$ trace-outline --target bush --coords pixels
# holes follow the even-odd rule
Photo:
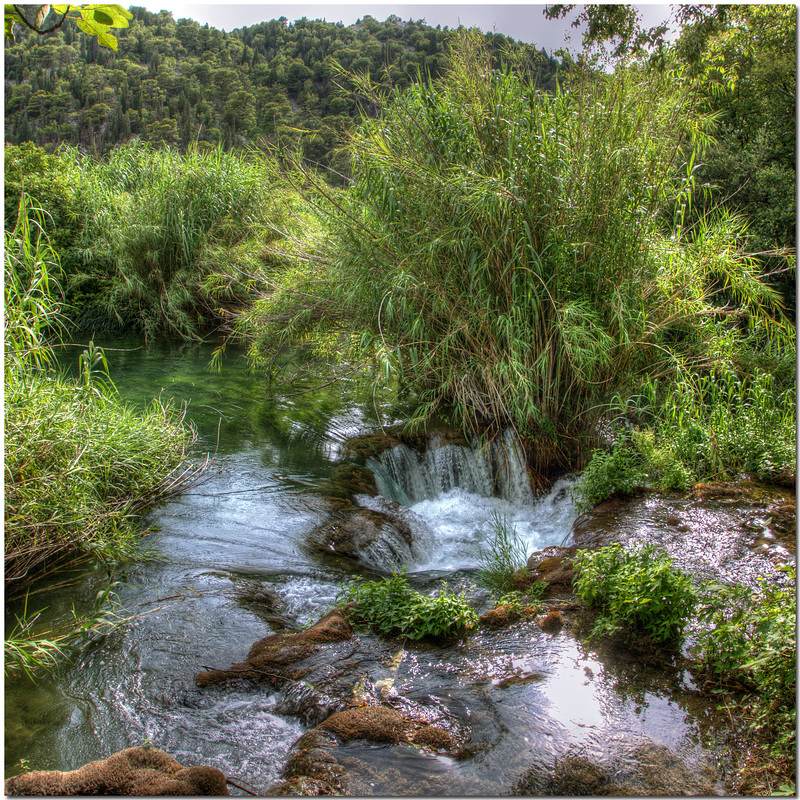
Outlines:
[[[219,306],[235,309],[253,300],[253,289],[264,285],[253,277],[258,271],[269,273],[265,261],[270,243],[281,239],[285,218],[277,199],[285,200],[285,193],[279,190],[276,166],[266,157],[248,157],[232,152],[191,148],[185,156],[170,149],[157,150],[145,143],[134,142],[116,149],[102,161],[73,155],[79,176],[75,200],[78,215],[86,220],[74,249],[84,266],[83,278],[92,280],[98,292],[95,313],[104,310],[120,323],[142,328],[147,336],[166,333],[191,340],[221,321]]]
[[[641,456],[630,445],[628,439],[621,439],[614,443],[610,451],[599,449],[595,450],[580,482],[571,490],[580,511],[585,511],[616,493],[628,494],[643,484],[646,475],[643,468]]]
[[[355,617],[368,623],[383,634],[417,639],[425,637],[442,638],[464,638],[477,626],[477,614],[469,605],[463,593],[458,596],[442,587],[437,597],[427,597],[411,588],[404,570],[377,582],[361,580],[351,584],[338,599],[337,603],[356,603]]]
[[[619,543],[593,551],[582,551],[575,560],[576,574],[575,591],[590,608],[599,609],[601,614],[592,631],[593,637],[624,631],[629,635],[645,633],[658,643],[679,644],[685,626],[694,609],[697,598],[691,579],[680,571],[673,568],[668,557],[650,544],[626,552]]]
[[[754,591],[742,586],[708,585],[698,610],[698,619],[703,623],[698,633],[698,649],[701,665],[724,684],[742,683],[753,692],[749,704],[753,719],[752,731],[772,744],[773,756],[794,758],[796,743],[796,570],[788,565],[785,570],[790,580],[781,585],[760,578],[760,590]]]
[[[757,265],[738,250],[736,222],[729,219],[684,230],[682,211],[691,204],[693,159],[683,151],[688,142],[701,147],[710,121],[695,107],[691,84],[669,70],[617,69],[613,76],[576,71],[555,93],[541,92],[519,64],[498,64],[467,32],[454,42],[447,74],[437,82],[421,82],[389,98],[365,84],[363,91],[382,113],[365,121],[352,139],[354,181],[346,194],[326,193],[333,231],[325,257],[330,266],[329,280],[340,307],[351,310],[359,355],[371,360],[382,380],[393,375],[416,400],[413,422],[421,422],[442,411],[464,429],[513,426],[529,443],[533,467],[571,463],[580,441],[614,390],[647,374],[674,374],[680,363],[694,364],[707,359],[715,281],[726,285],[746,318],[771,313],[776,297],[759,282]],[[687,159],[684,175],[674,167]],[[664,218],[672,228],[665,237]]]

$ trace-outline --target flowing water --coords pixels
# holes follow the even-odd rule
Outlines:
[[[17,773],[22,758],[34,769],[72,769],[127,747],[149,742],[186,764],[208,764],[263,791],[277,783],[290,746],[306,730],[296,718],[277,713],[278,696],[262,686],[232,685],[197,690],[194,673],[242,660],[253,642],[273,632],[275,604],[295,627],[317,619],[332,606],[345,580],[364,569],[351,559],[313,555],[304,544],[306,535],[331,513],[321,490],[348,437],[398,421],[390,401],[373,395],[355,379],[309,394],[272,401],[258,379],[245,371],[243,353],[230,348],[220,373],[208,371],[211,346],[142,345],[123,338],[107,349],[113,379],[124,398],[139,405],[160,394],[188,404],[188,417],[198,428],[200,450],[215,453],[204,481],[152,512],[158,530],[143,539],[159,555],[117,573],[118,614],[131,620],[86,648],[77,658],[35,684],[23,679],[5,681],[6,775]],[[461,762],[403,747],[351,745],[340,749],[358,794],[506,795],[523,772],[550,769],[557,758],[576,753],[619,765],[642,743],[666,749],[722,793],[727,763],[717,741],[725,719],[696,695],[690,678],[680,670],[657,670],[586,647],[566,632],[552,636],[522,624],[500,632],[480,632],[460,647],[408,646],[394,685],[403,697],[440,706],[470,730],[476,756]],[[563,480],[545,498],[533,498],[511,439],[497,449],[433,447],[423,460],[398,448],[370,462],[383,496],[406,506],[418,526],[420,546],[406,556],[413,583],[423,590],[435,590],[442,578],[486,608],[489,597],[471,581],[484,542],[498,517],[507,520],[531,551],[567,540],[576,515]],[[55,625],[88,606],[107,580],[103,569],[82,571],[71,585],[35,595],[48,605],[42,620]],[[362,496],[362,505],[379,508],[384,499]]]

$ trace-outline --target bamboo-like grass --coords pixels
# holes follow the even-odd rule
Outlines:
[[[692,178],[696,155],[708,141],[712,120],[700,113],[691,83],[677,72],[620,67],[613,75],[577,73],[554,96],[540,91],[509,65],[497,69],[480,41],[465,32],[452,53],[449,72],[438,82],[423,82],[386,100],[366,83],[360,88],[383,113],[363,124],[350,141],[355,178],[348,193],[328,193],[321,206],[333,220],[327,258],[340,307],[350,309],[352,328],[361,332],[360,351],[373,357],[383,378],[391,374],[418,399],[413,425],[445,410],[462,427],[475,430],[512,426],[533,445],[534,462],[574,466],[576,446],[614,393],[634,387],[647,376],[676,376],[709,366],[711,339],[757,317],[769,322],[778,311],[778,296],[759,280],[757,263],[740,252],[736,238],[738,222],[730,216],[690,228],[685,221],[695,189]],[[720,286],[733,302],[720,302]]]
[[[77,384],[56,371],[51,343],[58,333],[61,316],[57,298],[58,255],[53,251],[45,232],[46,216],[23,195],[17,225],[5,236],[5,466],[5,580],[8,596],[23,592],[29,580],[77,559],[89,557],[110,561],[132,557],[142,531],[142,514],[147,508],[188,483],[203,468],[187,464],[187,451],[194,440],[194,431],[183,423],[183,414],[157,401],[141,414],[123,405],[109,379],[98,379],[99,354],[92,348],[82,356],[82,378]]]

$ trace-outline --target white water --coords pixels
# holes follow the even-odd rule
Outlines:
[[[373,552],[366,554],[371,564],[386,569],[397,563],[396,553],[404,548],[407,554],[403,561],[410,570],[446,570],[473,569],[479,566],[481,549],[491,541],[498,518],[511,526],[529,554],[548,546],[563,544],[577,515],[567,489],[576,482],[572,479],[559,479],[546,497],[534,498],[521,448],[513,432],[507,431],[500,441],[490,447],[474,445],[470,448],[453,445],[439,446],[434,436],[423,458],[402,444],[367,462],[374,473],[381,497],[358,496],[357,500],[362,506],[378,511],[385,510],[385,498],[396,501],[408,510],[405,520],[412,523],[416,545],[410,550],[405,543],[379,540],[372,545]]]

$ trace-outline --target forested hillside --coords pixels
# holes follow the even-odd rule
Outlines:
[[[190,142],[198,141],[229,148],[277,142],[285,145],[301,138],[305,157],[343,169],[345,161],[332,153],[341,135],[364,110],[352,81],[346,74],[368,74],[372,80],[400,88],[408,87],[421,74],[437,77],[443,73],[448,30],[391,15],[382,23],[368,15],[352,26],[302,18],[292,25],[284,17],[226,33],[186,18],[175,21],[169,12],[152,13],[133,6],[130,27],[119,30],[118,52],[99,46],[97,39],[69,25],[46,36],[24,35],[5,46],[6,142],[15,145],[29,140],[47,148],[66,143],[101,156],[119,143],[136,137],[185,149]],[[530,62],[542,87],[552,89],[560,62],[530,48]],[[485,35],[494,52],[525,47],[499,34]]]

